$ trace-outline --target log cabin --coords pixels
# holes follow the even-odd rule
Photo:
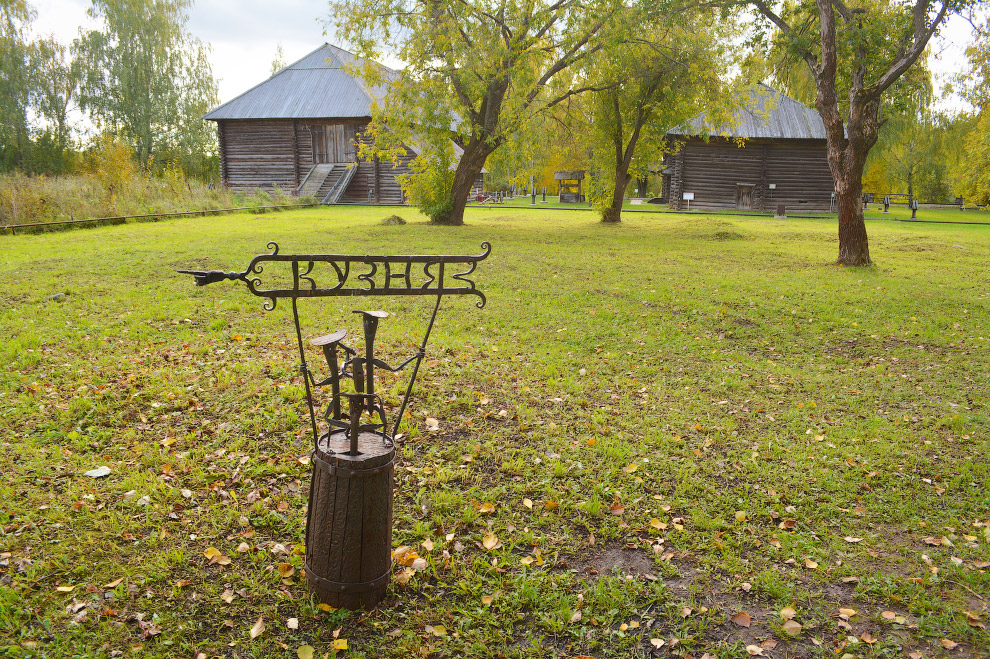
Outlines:
[[[834,184],[828,164],[824,124],[816,111],[769,87],[761,84],[746,93],[726,126],[710,125],[704,112],[667,135],[670,151],[664,161],[662,172],[663,196],[673,209],[774,211],[782,203],[788,212],[807,210],[830,210],[833,200]]]
[[[216,121],[222,186],[239,191],[280,189],[301,196],[312,196],[322,203],[404,204],[406,199],[396,177],[410,171],[409,162],[420,153],[414,145],[404,145],[406,153],[397,164],[359,157],[359,145],[366,140],[365,129],[371,119],[373,104],[384,99],[388,86],[400,73],[381,65],[383,83],[376,86],[365,85],[356,72],[362,69],[364,62],[349,52],[326,43],[298,61],[285,67],[261,83],[204,115],[204,120]],[[455,144],[455,154],[460,155],[460,147]],[[480,191],[481,177],[475,187]]]

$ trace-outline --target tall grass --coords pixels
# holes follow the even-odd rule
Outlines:
[[[160,174],[152,175],[138,171],[122,180],[118,178],[110,185],[99,174],[82,173],[55,177],[33,176],[17,173],[0,175],[0,225],[12,225],[126,215],[135,215],[295,203],[299,200],[280,190],[269,192],[258,190],[251,193],[237,193],[221,189],[214,189],[200,181],[185,177],[176,170],[167,168]]]

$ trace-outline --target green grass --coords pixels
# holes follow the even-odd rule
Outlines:
[[[964,210],[953,207],[926,207],[918,210],[916,219],[926,221],[959,222],[977,222],[990,224],[990,211],[973,209]],[[903,220],[911,218],[911,211],[904,205],[892,205],[887,213],[883,213],[883,206],[874,202],[867,206],[865,213],[868,220]],[[532,209],[529,196],[518,196],[498,204],[485,204],[477,205],[490,211],[507,208],[523,208]],[[587,204],[561,204],[553,197],[548,195],[546,204],[539,200],[543,199],[538,195],[536,209],[564,209],[586,211],[591,211]],[[660,213],[672,213],[668,205],[646,204],[632,204],[627,198],[622,208],[638,214],[651,212]],[[794,215],[806,214],[828,216],[828,213],[816,211],[802,212],[799,208],[791,207],[786,209],[789,214]],[[745,216],[765,213],[757,209],[747,211],[733,211],[724,214],[730,216],[740,214]],[[691,211],[680,215],[691,216],[708,216],[712,213],[705,211]],[[837,216],[830,214],[833,220]]]
[[[2,238],[0,480],[0,655],[49,657],[292,657],[306,643],[330,656],[336,631],[355,657],[537,657],[746,656],[745,646],[764,644],[770,657],[988,656],[987,607],[990,591],[990,505],[987,437],[990,228],[870,221],[873,269],[836,268],[835,221],[636,214],[609,228],[585,213],[469,209],[465,228],[434,227],[407,211],[408,226],[379,226],[384,209],[336,208],[116,226],[58,234]],[[318,609],[300,576],[310,451],[289,313],[284,304],[270,313],[240,285],[226,282],[198,290],[177,268],[241,269],[270,239],[287,252],[477,253],[483,239],[495,248],[476,275],[490,302],[480,310],[464,297],[445,301],[400,442],[393,545],[415,544],[429,564],[404,587],[393,583],[382,606],[366,614]],[[378,336],[388,361],[412,353],[428,318],[429,300],[372,300],[392,314]],[[370,302],[339,299],[302,304],[305,336],[356,325],[350,310]],[[778,611],[793,606],[802,632],[788,637]],[[232,558],[227,566],[208,563],[209,546]],[[387,403],[396,403],[402,380],[385,383]],[[479,545],[490,530],[503,544],[490,553]],[[107,479],[82,476],[100,464],[112,468]],[[268,629],[253,641],[247,632],[261,616]],[[739,610],[752,616],[749,629],[728,620]],[[276,569],[284,562],[297,568],[287,580]],[[848,623],[837,616],[841,607],[857,611]],[[439,431],[427,431],[425,417],[439,419]],[[960,643],[950,654],[941,639]]]

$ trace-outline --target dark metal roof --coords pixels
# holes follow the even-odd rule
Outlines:
[[[702,113],[690,120],[683,126],[670,132],[671,135],[707,135],[737,138],[804,139],[826,139],[824,124],[817,111],[765,85],[761,84],[747,92],[740,99],[740,109],[735,112],[728,125],[712,126],[707,121],[706,113]]]
[[[276,73],[272,77],[206,114],[203,119],[212,120],[239,119],[344,118],[370,117],[372,99],[379,100],[385,96],[387,83],[369,88],[355,75],[344,69],[353,63],[359,70],[366,63],[350,53],[329,44],[323,44],[313,52]],[[398,73],[379,64],[387,81],[393,79]]]

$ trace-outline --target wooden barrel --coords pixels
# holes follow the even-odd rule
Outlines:
[[[359,456],[346,455],[350,445],[345,431],[341,430],[322,437],[314,454],[307,524],[305,570],[311,590],[319,601],[331,606],[353,609],[374,607],[384,597],[391,574],[392,505],[395,449],[391,442],[385,442],[382,433],[362,432],[359,437]]]

